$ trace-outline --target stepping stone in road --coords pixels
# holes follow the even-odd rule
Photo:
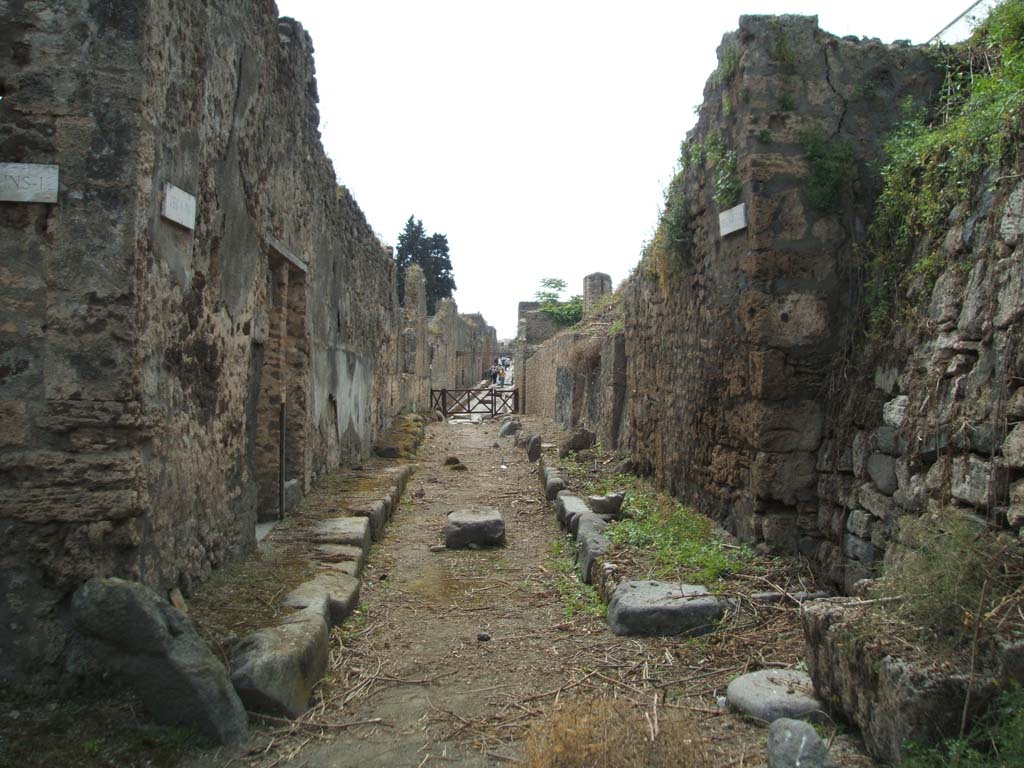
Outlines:
[[[446,547],[450,549],[465,548],[471,545],[494,546],[503,544],[505,539],[505,524],[503,516],[498,510],[491,508],[481,508],[476,510],[460,510],[449,513],[444,531]]]
[[[653,636],[668,636],[675,635],[698,636],[714,630],[716,624],[732,605],[731,601],[711,595],[706,588],[702,586],[653,581],[629,581],[621,584],[616,588],[608,605],[607,620],[613,632],[618,635]]]
[[[764,669],[735,678],[728,686],[725,698],[733,709],[765,723],[769,724],[781,718],[800,719],[821,722],[827,721],[823,705],[815,698],[811,679],[806,672],[787,669]]]

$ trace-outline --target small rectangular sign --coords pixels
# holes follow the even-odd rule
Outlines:
[[[720,236],[723,237],[743,229],[747,227],[747,220],[745,202],[720,213],[719,216]]]
[[[163,189],[163,197],[161,211],[163,217],[190,230],[194,230],[196,217],[196,198],[171,184],[166,182]]]
[[[58,199],[59,166],[55,165],[12,163],[0,163],[0,201],[11,202],[44,203],[56,203]]]

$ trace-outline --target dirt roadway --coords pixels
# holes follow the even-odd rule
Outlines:
[[[613,697],[631,700],[640,708],[672,708],[700,721],[699,729],[716,748],[715,765],[754,768],[765,764],[766,729],[719,711],[715,702],[729,679],[750,664],[791,664],[799,658],[799,629],[787,625],[772,646],[759,639],[737,666],[735,649],[724,655],[714,643],[737,645],[729,641],[618,638],[599,617],[567,616],[551,546],[562,535],[536,481],[536,469],[510,438],[498,439],[496,422],[477,425],[431,424],[419,453],[417,471],[383,541],[375,545],[364,579],[361,612],[335,632],[331,674],[315,693],[316,704],[298,726],[265,721],[242,752],[207,754],[192,766],[314,767],[379,766],[484,766],[517,764],[527,727],[577,697]],[[495,550],[436,551],[447,511],[474,506],[495,506],[506,515],[508,546]],[[837,743],[841,765],[871,766],[842,735]],[[442,463],[451,454],[465,462],[468,472],[453,471]],[[527,420],[527,430],[552,427]]]

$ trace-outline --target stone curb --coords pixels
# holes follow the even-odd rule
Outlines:
[[[296,610],[279,625],[255,631],[242,640],[233,650],[231,681],[246,708],[251,711],[297,717],[306,711],[312,690],[326,672],[329,654],[329,629],[343,622],[358,606],[362,572],[372,541],[380,541],[415,469],[415,464],[383,470],[394,481],[383,498],[364,507],[348,510],[351,516],[321,520],[311,528],[311,538],[316,547],[311,557],[321,566],[317,576],[293,589],[283,600],[283,605]]]

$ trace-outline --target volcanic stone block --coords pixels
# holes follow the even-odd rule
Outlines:
[[[464,548],[472,544],[484,546],[494,546],[503,544],[505,539],[505,524],[503,516],[498,510],[491,508],[482,508],[478,510],[461,510],[449,513],[444,532],[446,546],[451,549]]]
[[[280,626],[258,630],[248,636],[237,645],[232,655],[232,681],[246,709],[269,714],[281,714],[294,718],[306,711],[312,689],[326,672],[328,658],[328,627],[322,615],[315,610],[305,610]]]
[[[287,595],[284,600],[284,605],[300,610],[311,609],[321,613],[329,626],[336,626],[342,623],[357,605],[360,588],[359,579],[345,573],[340,569],[318,574],[315,578],[302,584]]]
[[[527,457],[530,462],[535,462],[540,459],[542,450],[541,439],[540,435],[533,435],[527,444]]]
[[[71,608],[74,625],[89,656],[103,667],[129,683],[158,722],[188,725],[207,737],[223,744],[237,743],[247,734],[247,717],[239,697],[233,689],[225,669],[198,635],[187,617],[143,585],[115,578],[97,579],[85,583],[74,595]]]
[[[566,483],[563,477],[555,471],[548,474],[545,483],[545,496],[548,501],[552,501],[556,499],[558,493],[566,489]]]
[[[581,580],[585,583],[591,583],[591,573],[593,564],[611,548],[611,541],[603,534],[608,524],[592,513],[588,511],[577,516],[575,523],[578,548],[577,553],[577,565]]]
[[[814,696],[813,684],[807,673],[788,669],[764,669],[737,677],[727,687],[726,698],[732,708],[764,723],[769,724],[780,718],[805,719],[821,722],[827,720],[823,706]]]
[[[618,585],[608,605],[607,622],[616,635],[664,636],[677,635],[696,636],[710,632],[731,605],[730,601],[710,595],[705,587],[701,586],[652,581],[629,581]]]
[[[556,518],[565,528],[569,529],[573,518],[590,511],[586,504],[582,498],[568,491],[562,491],[556,495],[555,503],[556,509]]]
[[[796,766],[803,768],[835,768],[836,764],[828,755],[828,748],[818,735],[813,725],[797,720],[786,718],[780,718],[773,721],[769,729],[768,746],[768,768],[792,768]]]
[[[522,423],[516,420],[511,420],[502,424],[502,425],[499,431],[499,437],[505,437],[514,435],[522,429]]]
[[[349,509],[349,512],[355,517],[364,517],[369,520],[371,536],[372,540],[378,541],[383,537],[389,517],[389,503],[385,500],[380,501],[373,502],[364,507]]]
[[[621,491],[609,494],[588,496],[587,500],[594,513],[601,515],[619,516],[625,497],[625,492]]]
[[[329,519],[321,521],[314,526],[312,532],[313,539],[319,544],[332,544],[358,546],[365,551],[370,548],[370,526],[368,518],[355,516],[353,517]]]
[[[365,564],[366,552],[361,548],[349,545],[337,545],[329,544],[318,546],[314,552],[313,558],[323,563],[337,564],[352,563],[351,575],[359,577]]]

